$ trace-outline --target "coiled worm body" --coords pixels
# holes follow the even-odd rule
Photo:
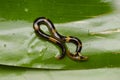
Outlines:
[[[76,37],[71,36],[67,36],[67,37],[62,35],[58,33],[53,24],[50,20],[44,17],[39,17],[41,18],[38,18],[34,21],[33,26],[34,30],[37,35],[37,36],[42,37],[54,43],[60,47],[61,49],[61,54],[56,57],[58,59],[62,59],[65,55],[66,53],[71,59],[79,61],[83,61],[88,59],[88,57],[82,55],[81,52],[82,46],[82,42]],[[68,50],[67,50],[65,45],[66,41],[68,44],[69,42],[75,44],[77,46],[76,49],[75,54],[73,54]],[[42,31],[44,30],[41,29],[41,25],[46,25],[50,33],[50,35],[49,35]]]

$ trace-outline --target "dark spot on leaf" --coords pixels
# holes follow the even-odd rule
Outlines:
[[[4,48],[5,47],[8,45],[4,44]]]
[[[12,33],[12,35],[15,35],[15,33]]]

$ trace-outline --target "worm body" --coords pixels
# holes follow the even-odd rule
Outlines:
[[[72,36],[68,36],[68,37],[62,35],[58,33],[53,24],[50,20],[44,17],[39,17],[41,18],[37,18],[34,22],[33,27],[35,31],[35,34],[36,32],[37,36],[42,37],[58,45],[61,49],[61,54],[56,57],[58,59],[62,59],[65,55],[66,53],[71,59],[75,60],[80,61],[82,60],[83,61],[89,59],[87,57],[82,55],[81,52],[82,46],[82,42],[77,38]],[[76,49],[75,54],[73,54],[68,50],[66,49],[65,45],[66,41],[68,44],[69,42],[75,44],[77,46]],[[42,31],[41,26],[42,25],[46,25],[50,33],[50,35],[47,34]]]

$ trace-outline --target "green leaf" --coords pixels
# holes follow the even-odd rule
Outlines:
[[[110,80],[119,80],[120,70],[119,68],[110,68],[98,69],[82,70],[64,70],[66,71],[62,70],[47,70],[33,69],[19,68],[15,67],[1,66],[0,67],[0,80],[9,80],[7,79],[12,80],[34,80],[32,79],[39,80],[39,79],[46,80],[67,80],[65,79],[74,80],[79,80],[77,79],[86,80],[107,80],[105,79]]]
[[[120,68],[120,46],[119,42],[120,38],[120,23],[119,16],[120,11],[119,0],[113,0],[115,1],[109,0],[68,0],[70,1],[64,0],[36,0],[37,1],[29,0],[1,0],[0,7],[0,80],[35,80],[33,79],[40,80],[66,80],[66,79],[73,80],[83,79],[84,80],[119,80],[120,71],[119,66]],[[59,33],[66,36],[75,36],[82,40],[83,44],[82,54],[88,56],[89,60],[85,62],[79,62],[73,61],[66,56],[64,59],[58,60],[55,59],[55,56],[60,53],[60,49],[56,45],[44,40],[38,39],[34,33],[32,27],[34,19],[39,16],[43,16],[47,17],[53,21]],[[75,48],[73,48],[74,44],[67,44],[68,48],[74,53]],[[51,70],[53,69],[85,69],[83,70]],[[46,28],[43,28],[45,32],[48,32]],[[32,69],[34,68],[45,68],[43,69]],[[22,68],[24,67],[30,67],[28,68]],[[94,68],[100,68],[98,69],[92,69]]]
[[[60,53],[59,50],[59,48],[55,45],[49,42],[38,38],[35,34],[32,27],[32,23],[30,23],[23,21],[4,21],[0,23],[0,26],[4,26],[0,29],[0,55],[0,63],[6,65],[10,65],[27,67],[42,68],[62,69],[79,69],[92,68],[111,67],[120,67],[119,61],[120,59],[119,47],[120,47],[119,43],[120,43],[119,39],[120,39],[119,35],[120,33],[119,31],[120,27],[118,23],[117,24],[119,15],[115,14],[109,14],[111,15],[100,16],[102,17],[87,20],[74,22],[67,23],[61,24],[55,24],[56,27],[58,31],[62,34],[67,35],[65,36],[70,35],[75,36],[81,39],[83,43],[83,47],[82,54],[87,55],[89,58],[89,60],[85,62],[77,62],[70,59],[66,56],[64,59],[58,60],[55,57],[56,55]],[[72,44],[67,44],[72,52],[73,51],[76,49],[74,49]],[[107,21],[110,20],[112,21]],[[17,24],[17,28],[16,26]]]
[[[65,4],[69,2],[64,1],[53,2],[55,3],[51,4],[45,0],[45,4],[40,2],[40,6],[44,6],[39,8],[39,7],[34,4],[38,4],[37,2],[29,1],[28,1],[21,3],[22,1],[20,0],[16,1],[12,0],[14,1],[7,1],[11,3],[8,3],[2,6],[4,6],[5,7],[0,7],[0,17],[1,15],[0,22],[0,64],[3,65],[17,66],[24,67],[35,68],[56,69],[91,69],[95,68],[114,67],[120,67],[119,60],[120,62],[120,39],[119,12],[119,8],[118,10],[116,5],[116,12],[112,12],[108,14],[105,14],[106,13],[110,12],[112,10],[110,2],[107,2],[99,0],[92,0],[89,3],[89,0],[86,4],[83,0],[75,1],[75,2],[71,0],[69,4]],[[53,20],[53,22],[59,22],[59,24],[55,23],[55,26],[59,33],[66,36],[75,36],[79,38],[83,43],[83,45],[82,54],[87,56],[89,57],[88,61],[82,62],[77,62],[70,59],[66,56],[64,59],[58,60],[55,59],[55,56],[60,53],[60,50],[57,45],[53,44],[48,41],[47,41],[40,39],[36,36],[32,27],[33,23],[34,22],[30,22],[35,19],[35,17],[43,16],[43,15]],[[74,44],[67,44],[68,48],[73,52],[75,51],[75,48],[73,48]],[[65,9],[64,10],[61,6],[62,5],[66,5]],[[44,32],[48,32],[45,27]],[[49,9],[47,8],[50,6],[54,6]],[[57,5],[61,5],[59,6],[55,7],[53,7]],[[7,2],[4,0],[3,3]],[[104,15],[99,16],[101,15],[99,14],[104,14]],[[92,19],[87,19],[85,18],[91,18]],[[82,4],[77,4],[78,2]],[[71,4],[74,2],[74,5]],[[72,21],[73,22],[68,22],[68,21]],[[67,23],[62,23],[62,22],[66,22]],[[81,9],[81,13],[80,15],[80,11]],[[8,14],[7,12],[9,12],[9,16]],[[87,20],[81,20],[85,19]],[[15,5],[10,5],[13,4]],[[22,7],[20,6],[23,5]],[[9,7],[10,9],[7,8]],[[18,15],[13,15],[16,14]],[[62,15],[63,17],[60,16]],[[57,17],[59,18],[54,18]]]
[[[76,1],[70,0],[69,1],[63,0],[35,0],[37,1],[29,0],[1,0],[0,11],[0,17],[2,17],[8,20],[24,20],[32,22],[35,18],[42,16],[48,17],[49,18],[54,22],[61,23],[79,20],[83,19],[92,18],[98,15],[111,12],[113,10],[111,5],[111,1],[109,0],[85,0],[87,1],[81,0],[74,0]]]

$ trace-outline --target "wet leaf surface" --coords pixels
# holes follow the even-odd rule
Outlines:
[[[31,80],[36,79],[55,80],[53,79],[64,80],[68,79],[71,80],[76,79],[76,80],[80,79],[87,80],[119,80],[120,71],[119,66],[120,68],[119,60],[120,62],[120,22],[119,17],[120,9],[119,0],[85,0],[87,1],[82,0],[78,0],[74,1],[70,0],[69,1],[61,0],[51,1],[53,0],[41,0],[37,1],[27,0],[1,0],[0,11],[0,67],[0,80]],[[58,60],[55,59],[55,56],[60,53],[60,49],[56,45],[44,40],[38,38],[34,33],[32,26],[35,18],[41,16],[45,16],[52,20],[59,33],[63,35],[69,36],[69,35],[78,37],[82,41],[83,45],[82,54],[89,57],[88,61],[84,62],[77,62],[70,59],[66,56],[64,59]],[[73,53],[75,49],[73,44],[66,44]],[[75,70],[62,70],[64,69],[77,69]],[[46,29],[43,31],[48,32]]]

